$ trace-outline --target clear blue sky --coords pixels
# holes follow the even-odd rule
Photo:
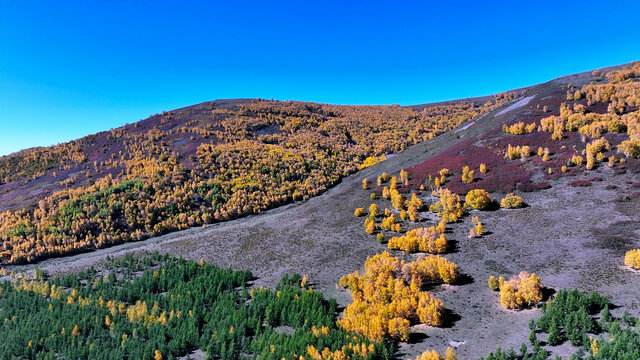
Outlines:
[[[136,121],[155,113],[218,98],[257,97],[348,104],[414,104],[491,94],[541,82],[563,75],[640,59],[640,32],[632,16],[640,13],[640,2],[537,1],[492,3],[429,2],[299,1],[292,2],[194,1],[58,1],[0,0],[0,156],[27,147],[53,144]]]

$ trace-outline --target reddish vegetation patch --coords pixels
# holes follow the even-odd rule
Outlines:
[[[594,177],[590,179],[590,181],[595,182],[599,182],[603,181],[603,178],[599,177]]]
[[[623,164],[617,164],[620,166],[625,168],[630,172],[635,174],[639,174],[640,172],[640,159],[629,158],[625,158],[626,162]]]
[[[459,194],[464,194],[472,189],[481,188],[491,192],[507,193],[513,191],[518,184],[531,183],[531,170],[525,168],[519,160],[504,160],[503,149],[494,147],[490,148],[481,144],[485,141],[480,138],[472,138],[461,142],[449,148],[440,154],[430,158],[423,162],[407,169],[410,176],[409,186],[417,189],[421,184],[429,185],[428,180],[429,176],[439,176],[439,171],[444,168],[449,169],[451,175],[447,176],[445,187]],[[475,171],[474,180],[469,184],[462,182],[461,175],[463,166],[468,166]],[[479,173],[479,167],[481,163],[485,164],[488,170],[486,174]]]
[[[547,182],[540,182],[538,183],[526,183],[518,184],[516,188],[520,191],[525,192],[532,192],[547,189],[551,187],[551,185]]]
[[[618,188],[618,186],[614,185],[610,185],[612,184],[608,185],[605,188],[605,189],[610,190],[614,190]]]
[[[609,103],[607,102],[599,102],[595,104],[588,106],[586,106],[586,99],[583,103],[583,105],[585,105],[588,112],[598,113],[599,114],[603,114],[607,113],[607,111]]]
[[[570,182],[569,183],[570,186],[577,187],[587,187],[591,186],[591,182],[587,180],[582,179],[580,180],[574,180]]]

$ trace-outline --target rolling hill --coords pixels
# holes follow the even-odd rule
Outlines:
[[[257,100],[215,101],[156,115],[137,123],[50,148],[28,150],[2,158],[3,176],[0,223],[4,266],[10,271],[34,273],[34,263],[53,277],[88,269],[83,279],[113,268],[113,259],[128,254],[141,259],[154,251],[253,272],[253,289],[275,288],[284,274],[308,274],[308,288],[335,299],[344,317],[366,323],[366,331],[344,319],[339,323],[356,334],[395,345],[394,358],[413,358],[432,349],[443,355],[450,346],[460,359],[503,359],[566,357],[582,353],[578,358],[633,358],[633,346],[639,343],[640,275],[624,257],[640,246],[640,146],[639,141],[640,63],[571,75],[504,95],[414,107],[384,106],[345,106]],[[523,199],[523,207],[499,206],[511,192]],[[198,356],[198,345],[179,348],[172,356]],[[456,265],[445,277],[432,256]],[[447,239],[445,248],[431,249],[427,245],[441,234]],[[505,278],[497,292],[488,287],[490,276]],[[89,280],[75,285],[83,295],[94,292]],[[468,196],[474,190],[487,190],[486,203]],[[409,231],[421,229],[435,237],[412,238]],[[512,283],[534,273],[540,283]],[[334,358],[310,351],[304,358]],[[151,271],[142,276],[151,280],[156,263],[150,261]],[[418,316],[415,308],[434,310]],[[608,300],[588,294],[595,290]],[[353,216],[359,207],[363,212],[364,217]],[[564,289],[578,289],[579,296]]]

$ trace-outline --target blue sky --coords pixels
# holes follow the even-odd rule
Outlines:
[[[294,2],[134,1],[22,1],[0,0],[0,156],[28,147],[54,144],[139,120],[155,113],[218,98],[257,97],[348,104],[414,104],[485,95],[543,82],[559,76],[640,59],[640,31],[628,14],[640,14],[640,2],[504,2],[484,3],[424,2],[300,1]]]

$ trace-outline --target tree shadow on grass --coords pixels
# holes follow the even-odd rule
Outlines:
[[[556,292],[554,289],[546,287],[543,287],[542,290],[542,302],[545,302],[553,297],[553,294],[554,296]]]
[[[458,275],[458,277],[455,282],[454,285],[459,285],[459,286],[471,284],[475,282],[475,280],[470,276],[466,274],[462,273]]]
[[[458,321],[462,318],[461,316],[450,309],[445,309],[444,312],[442,325],[439,327],[447,329],[448,328],[452,328],[455,324]]]
[[[425,333],[417,332],[411,332],[409,335],[409,340],[406,342],[411,345],[419,343],[428,338],[428,337]]]
[[[490,201],[490,203],[482,210],[485,211],[496,211],[500,209],[500,205],[498,201]]]
[[[447,243],[446,253],[449,254],[453,254],[459,252],[460,248],[459,243],[459,241],[455,240],[448,240]]]

